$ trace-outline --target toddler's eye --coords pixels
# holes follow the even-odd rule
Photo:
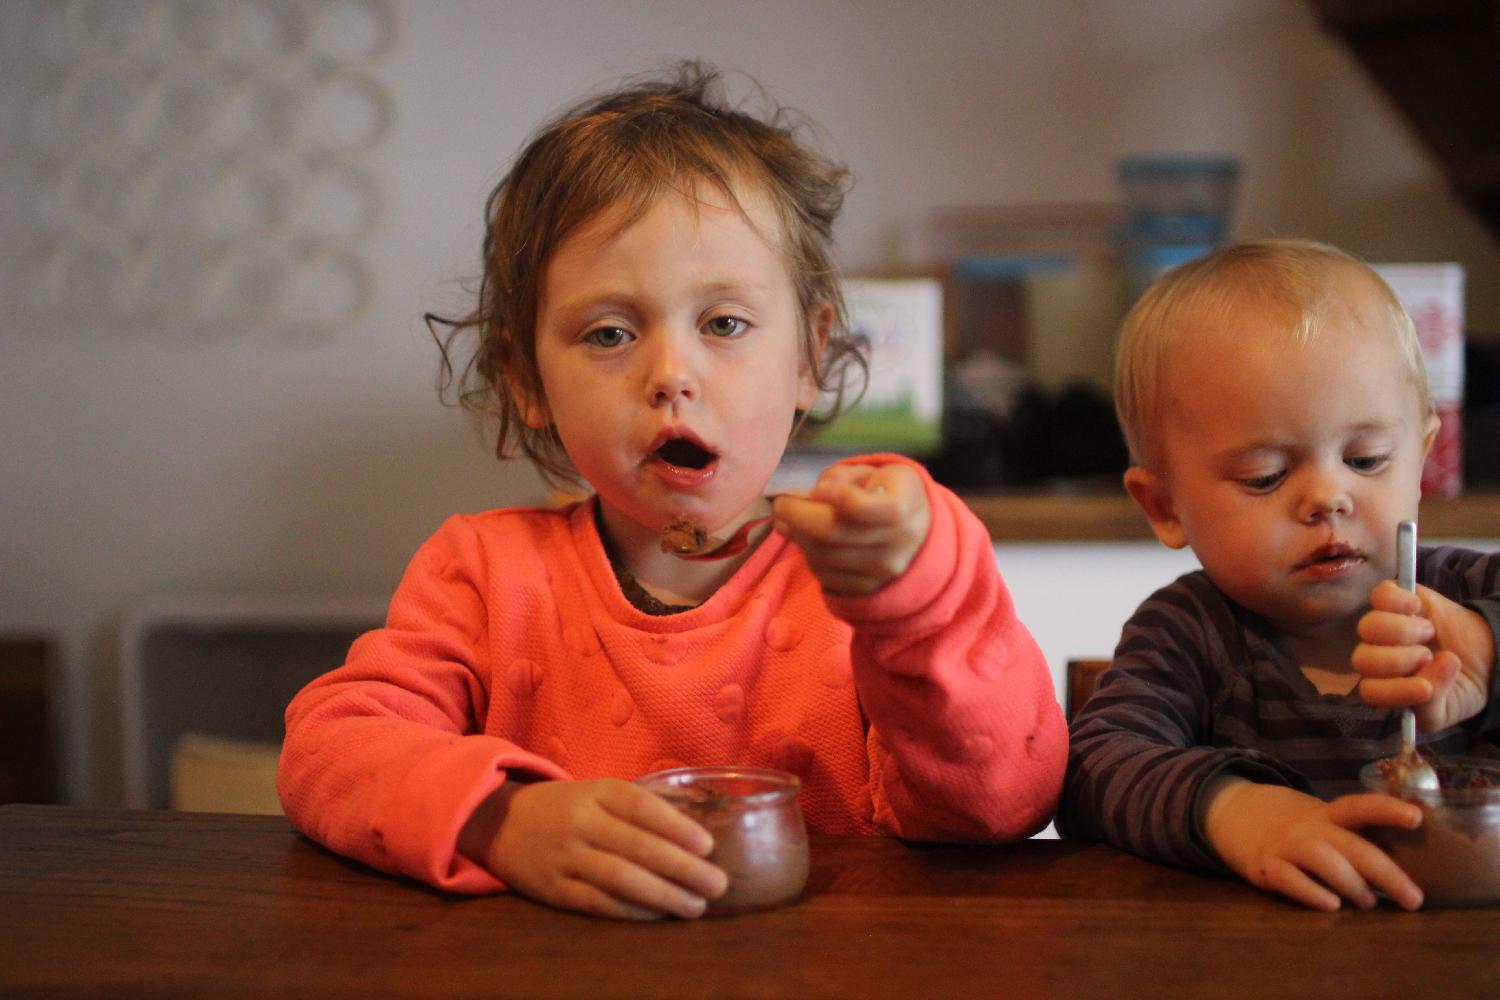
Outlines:
[[[630,340],[632,335],[620,327],[599,327],[591,330],[585,335],[585,339],[590,342],[602,347],[616,347]]]
[[[1372,455],[1368,456],[1352,456],[1345,459],[1345,464],[1356,471],[1366,473],[1376,472],[1385,467],[1389,461],[1389,455]]]
[[[703,328],[705,332],[714,337],[731,337],[743,331],[747,326],[746,322],[735,317],[726,315],[713,318],[706,323]]]
[[[1269,492],[1277,486],[1285,477],[1285,470],[1239,480],[1241,486],[1252,492],[1259,493]]]

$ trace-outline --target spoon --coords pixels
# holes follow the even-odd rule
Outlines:
[[[664,530],[661,542],[662,550],[686,561],[716,561],[732,557],[745,551],[749,546],[749,537],[755,530],[773,519],[774,513],[744,521],[733,533],[722,539],[710,538],[703,529],[687,518],[680,518]],[[770,494],[766,499],[773,501],[784,494]]]
[[[1398,754],[1382,763],[1381,770],[1388,786],[1395,791],[1417,790],[1436,791],[1440,789],[1440,782],[1435,770],[1416,750],[1416,722],[1414,712],[1409,706],[1401,710],[1401,733],[1402,745]],[[1398,525],[1398,559],[1397,582],[1401,588],[1414,592],[1416,588],[1416,522],[1407,519]]]

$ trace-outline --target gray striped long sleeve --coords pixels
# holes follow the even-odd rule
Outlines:
[[[1359,789],[1358,772],[1363,763],[1394,754],[1399,746],[1399,713],[1364,705],[1357,689],[1346,695],[1320,695],[1261,617],[1232,602],[1200,571],[1187,574],[1148,598],[1125,625],[1112,663],[1070,727],[1070,757],[1056,826],[1063,835],[1099,839],[1154,860],[1195,868],[1225,871],[1196,826],[1197,798],[1209,780],[1223,772],[1296,788],[1327,799]],[[1484,615],[1494,636],[1500,636],[1500,556],[1451,547],[1421,549],[1418,581]],[[1500,756],[1500,673],[1497,669],[1487,710],[1469,722],[1420,739],[1443,756],[1468,753]]]

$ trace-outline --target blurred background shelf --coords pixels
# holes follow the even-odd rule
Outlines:
[[[1146,540],[1154,538],[1145,519],[1122,489],[1110,491],[1101,486],[1097,491],[964,492],[962,497],[998,541],[1070,542]],[[1420,515],[1423,537],[1431,539],[1492,539],[1500,536],[1500,492],[1476,492],[1453,499],[1427,499],[1421,505]]]

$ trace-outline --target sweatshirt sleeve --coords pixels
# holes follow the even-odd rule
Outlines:
[[[480,735],[488,698],[489,675],[485,564],[481,542],[463,517],[451,518],[415,555],[391,603],[385,627],[363,635],[352,645],[345,665],[311,682],[291,701],[286,713],[286,735],[278,771],[278,788],[287,816],[300,831],[335,851],[385,871],[410,876],[449,891],[476,893],[499,891],[505,887],[486,870],[455,852],[459,832],[476,807],[515,770],[532,777],[567,777],[560,767],[500,737]]]
[[[1212,640],[1216,629],[1233,629],[1225,609],[1205,606],[1195,598],[1192,574],[1147,599],[1127,623],[1111,664],[1100,677],[1095,691],[1073,719],[1067,774],[1056,824],[1060,834],[1104,841],[1143,857],[1183,867],[1227,871],[1202,834],[1198,822],[1197,799],[1210,780],[1221,774],[1236,774],[1258,782],[1307,789],[1306,781],[1294,770],[1267,754],[1248,749],[1206,745],[1216,671],[1231,669],[1224,642]]]
[[[896,455],[878,455],[852,460],[869,464],[908,463],[923,477],[932,511],[929,535],[905,574],[871,594],[851,597],[825,595],[830,609],[853,627],[852,658],[856,689],[870,725],[868,739],[875,821],[894,835],[915,840],[1002,842],[1025,838],[1043,828],[1054,813],[1066,759],[1066,730],[1045,659],[1015,610],[999,571],[988,530],[954,494],[935,482],[921,465]]]

